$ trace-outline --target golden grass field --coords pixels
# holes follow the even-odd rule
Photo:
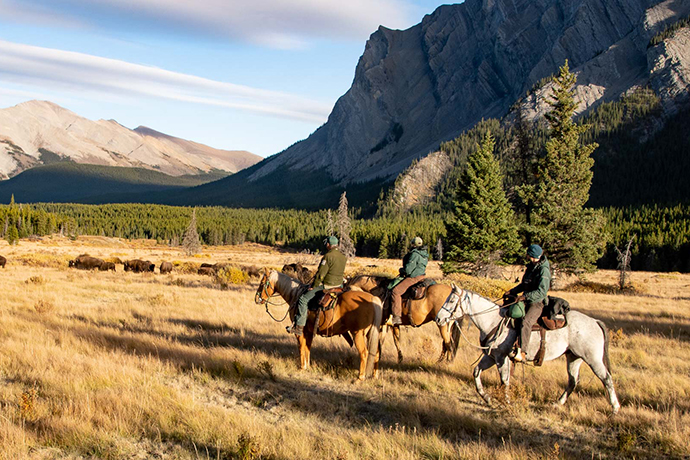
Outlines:
[[[8,258],[7,268],[0,270],[0,459],[98,458],[121,459],[424,459],[689,458],[690,449],[690,275],[633,273],[636,295],[615,295],[616,272],[588,274],[586,282],[568,288],[570,281],[561,281],[555,295],[566,298],[573,308],[603,319],[612,331],[611,357],[614,381],[623,408],[613,417],[601,382],[583,365],[580,385],[564,408],[553,407],[567,380],[564,357],[539,368],[518,366],[511,382],[513,405],[486,406],[475,393],[471,370],[480,353],[462,340],[456,360],[450,364],[436,364],[442,342],[433,324],[402,331],[404,362],[398,365],[390,337],[384,347],[381,378],[355,384],[358,358],[342,338],[315,338],[310,371],[299,372],[295,339],[253,302],[258,279],[221,290],[210,277],[174,272],[170,275],[124,273],[121,264],[114,273],[68,270],[66,261],[84,252],[103,258],[146,258],[159,265],[161,260],[196,263],[228,262],[277,268],[294,261],[316,264],[318,257],[286,253],[256,245],[204,249],[202,256],[185,257],[179,250],[151,242],[80,236],[76,241],[55,237],[10,247],[0,242],[0,254]],[[349,270],[382,270],[394,273],[399,260],[355,259]],[[496,292],[513,284],[503,279],[492,283],[466,277],[457,280],[477,289],[490,285]],[[484,373],[485,386],[500,400],[496,368]],[[430,262],[429,275],[441,277],[437,262]],[[476,328],[465,331],[470,341],[477,344]],[[282,317],[286,307],[275,306],[271,312]],[[518,268],[505,275],[514,279]]]

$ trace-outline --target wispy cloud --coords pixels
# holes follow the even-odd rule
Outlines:
[[[363,40],[381,24],[395,29],[411,25],[414,10],[407,0],[265,0],[242,1],[222,0],[65,0],[0,0],[0,10],[4,4],[6,9],[11,7],[15,14],[38,9],[42,11],[51,10],[60,15],[70,17],[76,22],[106,29],[132,28],[148,30],[211,36],[244,41],[277,48],[292,48],[305,46],[311,41],[318,38]]]
[[[54,90],[57,86],[77,92],[89,91],[109,95],[116,94],[134,97],[146,96],[207,105],[219,106],[295,120],[320,123],[325,121],[331,109],[330,105],[286,93],[249,87],[122,61],[62,50],[38,47],[4,41],[0,41],[0,80]]]

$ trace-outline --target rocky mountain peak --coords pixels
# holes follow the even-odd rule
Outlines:
[[[568,59],[579,80],[578,92],[584,102],[583,111],[605,100],[613,100],[629,88],[649,81],[647,47],[650,37],[667,23],[680,17],[688,7],[688,1],[675,0],[468,0],[460,5],[443,5],[412,28],[402,31],[381,27],[372,34],[358,63],[352,87],[337,102],[327,122],[307,139],[294,145],[265,163],[251,175],[250,180],[256,181],[282,168],[298,171],[324,171],[339,184],[394,178],[414,161],[436,150],[441,142],[454,138],[483,119],[501,117],[540,80],[553,74]]]

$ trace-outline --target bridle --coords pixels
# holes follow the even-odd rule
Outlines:
[[[263,275],[260,285],[255,294],[255,303],[260,305],[265,304],[266,311],[273,320],[277,322],[281,322],[285,320],[290,312],[290,307],[287,309],[285,314],[282,319],[275,318],[269,310],[268,306],[281,306],[288,303],[284,300],[283,303],[272,303],[269,299],[280,296],[280,294],[275,292],[274,288],[270,281],[270,275],[267,273]]]

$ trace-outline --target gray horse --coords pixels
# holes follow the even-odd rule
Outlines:
[[[507,326],[506,317],[506,309],[479,295],[454,286],[448,300],[436,318],[436,322],[440,325],[456,320],[463,316],[468,316],[480,331],[480,340],[484,354],[474,370],[474,376],[477,393],[490,405],[492,399],[484,391],[481,381],[481,373],[495,364],[498,368],[501,380],[505,387],[505,400],[509,403],[508,391],[511,372],[511,361],[508,357],[517,336],[517,331]],[[614,415],[618,412],[620,407],[613,384],[610,368],[608,350],[609,340],[607,330],[604,323],[577,311],[570,311],[567,315],[567,326],[561,329],[547,332],[544,361],[556,359],[562,355],[566,355],[569,380],[566,389],[558,400],[559,404],[563,405],[578,383],[580,366],[584,360],[606,387]],[[540,342],[539,332],[533,332],[529,347],[525,352],[528,360],[533,360],[539,348]]]

